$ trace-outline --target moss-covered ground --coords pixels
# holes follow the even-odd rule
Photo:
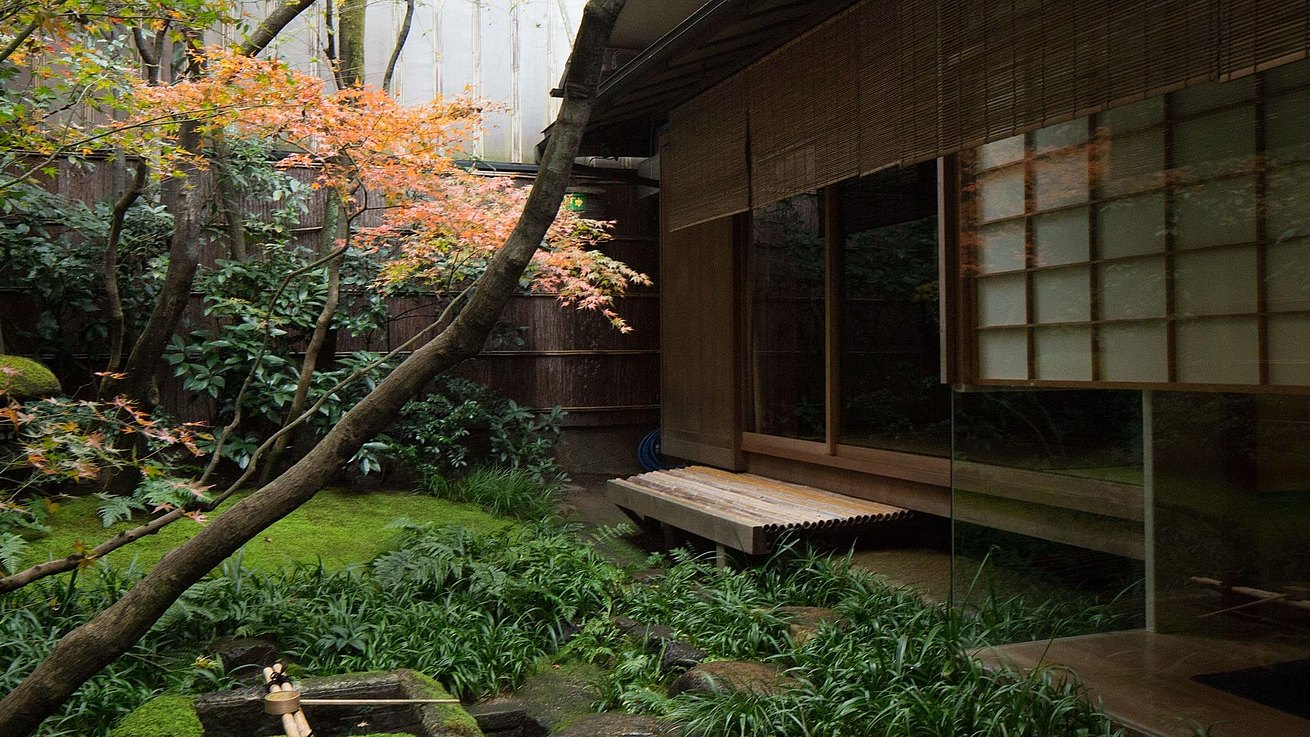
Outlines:
[[[193,706],[193,698],[188,696],[170,695],[163,695],[150,700],[124,718],[114,730],[110,733],[110,737],[201,737],[204,731]]]
[[[243,548],[242,565],[269,572],[297,563],[313,564],[321,560],[325,568],[335,570],[369,561],[386,548],[395,531],[388,526],[398,518],[439,525],[459,525],[480,533],[504,529],[514,523],[491,515],[473,505],[393,491],[355,491],[333,488],[324,490],[292,514],[267,529]],[[62,499],[47,521],[52,531],[32,541],[26,553],[27,565],[70,554],[79,542],[92,547],[141,521],[104,528],[96,512],[99,500],[93,497]],[[196,533],[200,526],[189,520],[183,520],[106,556],[118,568],[135,560],[140,567],[154,566],[164,554]],[[210,516],[218,516],[244,495],[233,495]]]

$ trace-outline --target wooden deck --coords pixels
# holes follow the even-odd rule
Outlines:
[[[1262,666],[1310,656],[1307,649],[1276,643],[1163,634],[1134,630],[986,648],[974,654],[990,667],[1023,671],[1042,666],[1070,669],[1086,685],[1093,700],[1100,700],[1106,712],[1132,737],[1192,737],[1194,726],[1209,727],[1214,737],[1286,737],[1310,735],[1309,721],[1191,680],[1194,675]]]
[[[904,519],[911,514],[910,510],[754,475],[729,472],[701,466],[651,472],[624,479],[615,479],[608,482],[605,493],[608,499],[623,509],[701,536],[721,545],[752,554],[766,553],[778,536],[789,530],[812,531],[834,531],[849,528],[853,531],[870,525]]]

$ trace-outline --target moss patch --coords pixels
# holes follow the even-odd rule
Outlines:
[[[392,491],[357,492],[336,488],[323,491],[293,513],[270,527],[241,549],[242,565],[269,572],[294,564],[313,564],[321,560],[325,568],[335,570],[368,561],[385,550],[396,531],[387,527],[401,516],[420,523],[463,526],[475,531],[488,532],[508,527],[513,523],[490,515],[472,505]],[[58,510],[49,516],[50,533],[31,541],[24,563],[28,565],[68,555],[79,540],[91,546],[109,538],[114,534],[141,522],[124,523],[105,529],[96,513],[99,500],[89,496],[62,501]],[[106,556],[114,566],[124,567],[135,558],[141,567],[152,567],[163,555],[196,533],[200,527],[188,520],[182,520],[153,535],[142,539]],[[245,494],[238,494],[220,506],[213,516],[218,516]]]
[[[515,693],[515,698],[525,705],[527,712],[540,723],[550,726],[552,731],[565,728],[581,717],[593,713],[591,706],[599,696],[598,684],[601,678],[601,671],[597,666],[586,663],[569,663],[552,665],[529,677]]]
[[[0,390],[19,400],[62,394],[62,389],[58,380],[50,370],[40,363],[24,357],[9,355],[0,355]]]
[[[482,737],[482,733],[476,721],[462,706],[441,704],[424,707],[426,723],[430,715],[434,715],[440,723],[429,726],[438,727],[442,733],[460,737]],[[417,693],[413,698],[449,699],[453,697],[442,685],[426,674],[411,670],[404,670],[402,675],[410,679]]]
[[[203,737],[203,728],[193,708],[193,698],[184,696],[166,695],[154,698],[129,714],[110,733],[110,737]]]

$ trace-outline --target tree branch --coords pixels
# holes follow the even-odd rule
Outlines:
[[[29,23],[0,51],[0,63],[5,62],[31,35],[40,25],[43,18],[41,14],[37,13],[33,17]]]
[[[289,0],[267,16],[239,48],[240,53],[247,56],[254,56],[262,52],[282,30],[305,10],[314,4],[314,0]]]
[[[143,160],[138,161],[132,183],[115,204],[111,214],[110,226],[107,240],[104,273],[106,309],[109,319],[109,331],[110,355],[105,371],[109,373],[116,372],[121,364],[125,338],[125,317],[119,289],[117,269],[118,249],[127,212],[143,192],[148,181],[149,165]]]
[[[328,265],[327,291],[324,304],[317,319],[309,342],[306,347],[296,388],[283,424],[289,424],[302,412],[311,388],[319,357],[326,342],[331,324],[339,303],[341,258],[331,259]],[[343,230],[343,195],[335,189],[329,189],[325,199],[320,251],[326,255],[338,250],[337,241],[344,234],[348,244],[349,234],[348,226]],[[272,449],[262,479],[266,482],[273,477],[291,438],[288,432],[278,439]],[[345,248],[344,244],[338,252],[344,257]]]
[[[122,369],[123,378],[107,376],[101,385],[99,395],[103,400],[122,394],[139,401],[145,398],[166,345],[189,302],[191,290],[201,253],[202,207],[210,201],[212,186],[212,173],[202,171],[194,164],[188,164],[185,176],[169,178],[165,183],[165,199],[174,215],[174,228],[170,240],[168,266],[155,304]],[[202,145],[194,121],[183,121],[178,143],[184,151],[197,155]]]
[[[348,461],[368,439],[394,419],[395,414],[433,378],[479,351],[559,210],[586,123],[593,108],[603,49],[624,0],[589,0],[579,28],[559,116],[522,216],[501,250],[491,260],[467,304],[444,330],[417,350],[353,408],[303,458],[263,488],[238,502],[188,541],[175,548],[114,604],[63,636],[37,668],[0,702],[0,734],[18,737],[29,735],[86,681],[133,646],[188,588],[256,535],[312,498],[342,464]]]
[[[336,40],[337,36],[335,4],[334,0],[325,0],[324,18],[326,41],[324,55],[330,67],[333,79],[338,89],[344,89],[344,83],[341,75],[340,64]]]
[[[412,21],[415,10],[415,0],[405,0],[406,9],[402,25],[398,33],[396,42],[386,67],[382,83],[382,89],[388,93],[394,95],[391,84],[395,70],[411,29]]]
[[[43,578],[74,570],[86,562],[102,557],[132,542],[158,532],[168,525],[184,517],[189,510],[179,507],[130,530],[123,531],[98,546],[88,553],[76,553],[61,559],[48,561],[32,566],[25,570],[0,579],[0,594],[11,592]]]

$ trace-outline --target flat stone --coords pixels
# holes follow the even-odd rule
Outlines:
[[[653,716],[618,713],[598,713],[584,716],[572,721],[559,731],[553,733],[552,737],[671,737],[676,733],[673,729]]]
[[[591,713],[591,704],[597,700],[599,695],[596,685],[600,672],[595,666],[583,665],[571,665],[566,667],[554,666],[528,677],[515,693],[515,698],[523,704],[527,718],[525,725],[529,722],[539,727],[542,734],[549,733],[561,724]]]
[[[678,670],[686,670],[694,667],[709,656],[707,652],[677,640],[667,640],[664,645],[661,655],[661,671],[666,673]]]
[[[612,619],[617,628],[626,635],[643,642],[649,647],[660,647],[664,641],[674,639],[674,632],[670,627],[660,624],[644,624],[631,618],[619,616]]]
[[[507,699],[476,704],[465,707],[468,712],[477,722],[481,730],[485,733],[506,731],[518,728],[527,717],[525,706],[519,701],[515,699]]]
[[[274,642],[260,638],[238,637],[225,637],[211,642],[210,649],[222,662],[225,670],[229,673],[243,666],[253,674],[256,680],[262,680],[262,668],[271,665],[277,661],[280,655],[278,646]]]
[[[661,568],[650,568],[636,571],[631,574],[633,581],[640,584],[649,584],[661,581],[667,577],[668,573],[667,569]]]
[[[801,606],[785,606],[777,608],[776,613],[782,618],[789,622],[789,635],[792,642],[798,646],[802,646],[812,638],[818,631],[821,625],[829,623],[839,627],[844,627],[847,623],[846,617],[831,609],[821,607]]]
[[[780,667],[773,664],[750,661],[712,661],[700,664],[683,674],[670,685],[668,693],[672,697],[684,692],[714,694],[745,692],[768,696],[781,695],[799,684],[793,677],[786,675]]]

